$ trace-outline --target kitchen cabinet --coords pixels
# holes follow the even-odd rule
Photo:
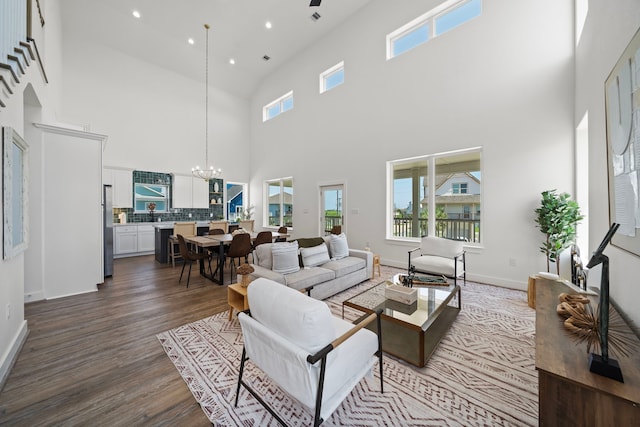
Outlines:
[[[137,253],[138,249],[138,225],[129,225],[127,226],[120,226],[114,227],[114,256]]]
[[[184,208],[188,209],[193,208],[208,209],[209,186],[208,182],[191,176],[174,174],[173,179],[173,199],[172,208]]]
[[[103,167],[103,184],[108,184],[112,185],[113,191],[113,208],[133,208],[133,176],[132,171],[133,170],[107,167]]]
[[[137,253],[150,253],[155,251],[155,228],[151,225],[138,225],[137,230]]]

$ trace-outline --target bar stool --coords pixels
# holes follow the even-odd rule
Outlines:
[[[175,222],[174,227],[173,234],[168,238],[168,242],[169,254],[168,256],[171,261],[173,268],[175,268],[175,261],[183,258],[179,250],[179,243],[177,237],[178,233],[186,237],[191,237],[196,235],[197,231],[196,222],[193,222]],[[176,246],[178,247],[176,251]]]

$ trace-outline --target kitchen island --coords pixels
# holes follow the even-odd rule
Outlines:
[[[155,231],[155,260],[160,263],[164,264],[169,262],[169,249],[168,238],[173,234],[174,222],[158,222],[153,224]],[[198,235],[202,235],[208,233],[209,229],[209,221],[196,221]]]

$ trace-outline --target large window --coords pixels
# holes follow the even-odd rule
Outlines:
[[[390,182],[391,199],[388,238],[415,240],[427,235],[431,235],[477,243],[481,242],[481,149],[474,149],[416,157],[388,162],[388,174]]]
[[[263,107],[263,122],[271,119],[293,108],[293,91],[291,91],[277,99],[268,104]]]
[[[293,178],[283,178],[267,181],[265,187],[265,200],[269,201],[265,205],[265,215],[267,219],[266,223],[268,226],[275,227],[285,226],[290,228],[293,227],[292,219],[293,211]]]
[[[454,28],[476,17],[480,16],[481,12],[482,0],[447,0],[428,12],[387,35],[387,59],[390,59],[412,49],[417,46]]]

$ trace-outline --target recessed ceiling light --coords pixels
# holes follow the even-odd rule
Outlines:
[[[141,16],[140,12],[136,10],[133,10],[132,15],[136,18],[140,18]]]
[[[231,58],[229,61],[230,64],[233,65],[235,64],[235,59]]]
[[[263,57],[263,60],[268,61],[270,60],[270,56],[269,56],[265,54]]]
[[[188,42],[190,45],[194,45],[195,42],[193,38],[189,38],[188,41]]]
[[[272,27],[272,23],[269,21],[268,20],[265,24],[265,26],[267,29],[271,29]]]

